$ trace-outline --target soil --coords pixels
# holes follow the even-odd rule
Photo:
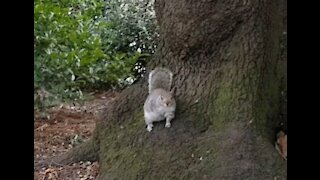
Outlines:
[[[35,113],[34,126],[34,161],[38,162],[41,160],[45,160],[50,157],[60,155],[66,152],[71,148],[89,139],[95,127],[95,123],[101,110],[112,100],[116,97],[117,93],[109,91],[107,92],[99,92],[94,94],[92,99],[83,103],[79,104],[74,103],[70,104],[60,104],[59,106],[53,107],[47,110],[46,113]],[[81,180],[94,179],[98,175],[99,163],[97,162],[88,162],[81,162],[59,167],[55,167],[50,165],[41,169],[34,169],[34,180]]]

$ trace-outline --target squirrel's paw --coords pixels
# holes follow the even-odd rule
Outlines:
[[[170,128],[171,127],[171,123],[166,123],[165,126],[166,128]]]
[[[151,126],[147,126],[147,128],[146,128],[148,132],[151,132],[152,131],[152,127]]]

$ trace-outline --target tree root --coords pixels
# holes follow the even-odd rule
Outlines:
[[[59,156],[52,157],[48,159],[39,161],[40,162],[35,162],[34,166],[34,170],[38,170],[44,167],[49,166],[59,167],[82,161],[94,161],[98,160],[99,144],[98,139],[93,137],[87,141],[73,148],[64,154],[63,154]]]

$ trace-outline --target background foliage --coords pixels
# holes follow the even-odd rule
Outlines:
[[[145,61],[154,51],[156,47],[156,41],[158,36],[153,7],[153,1],[147,0],[111,0],[107,1],[99,0],[34,0],[34,87],[35,107],[42,108],[53,104],[62,100],[76,100],[83,99],[84,95],[83,91],[95,89],[108,88],[121,88],[135,81],[143,73]]]

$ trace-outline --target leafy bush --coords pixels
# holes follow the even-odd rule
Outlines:
[[[106,19],[110,22],[114,22],[115,27],[111,34],[115,35],[118,38],[114,39],[119,42],[115,48],[120,50],[133,52],[140,51],[153,54],[156,47],[156,40],[159,35],[158,33],[158,26],[156,26],[155,12],[153,8],[154,0],[113,0],[108,3],[108,7],[106,13]],[[107,35],[102,37],[109,37],[110,34],[105,34]]]
[[[139,73],[143,72],[143,67],[135,69],[135,65],[143,59],[153,53],[156,46],[157,31],[154,13],[152,7],[154,2],[145,0],[126,1],[122,0],[110,0],[106,2],[102,0],[35,0],[34,5],[34,75],[35,101],[39,100],[40,92],[47,91],[51,99],[79,99],[84,98],[81,90],[91,88],[122,87],[131,83],[138,78]],[[139,71],[138,75],[135,71]]]

